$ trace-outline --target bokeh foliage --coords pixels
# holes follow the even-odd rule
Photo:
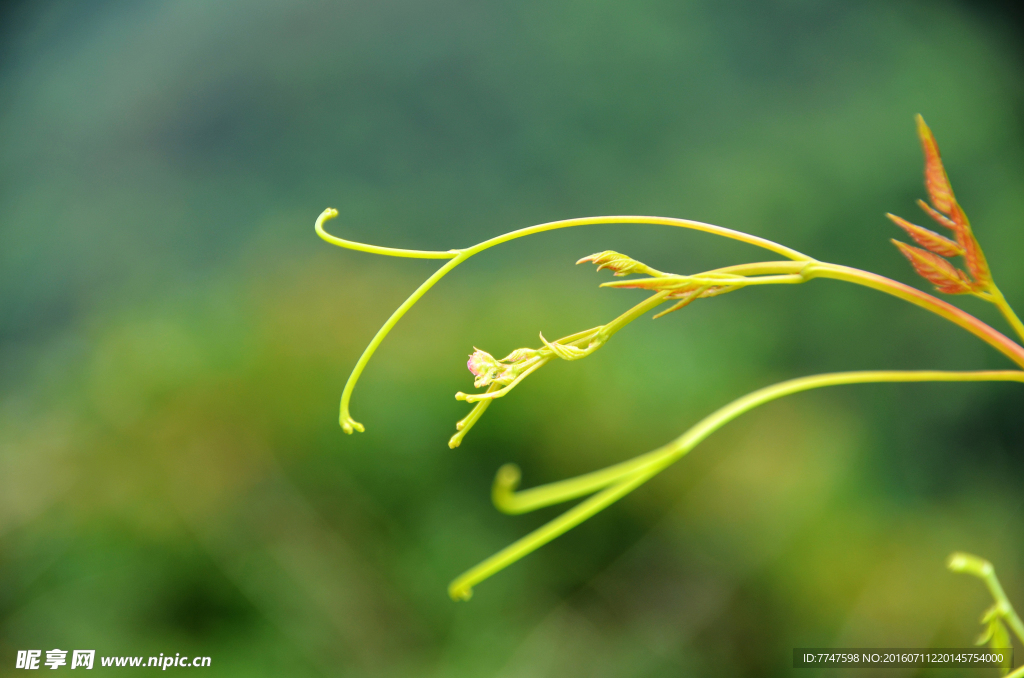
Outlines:
[[[353,411],[368,432],[344,437],[335,420],[340,387],[366,341],[435,263],[376,259],[328,247],[313,235],[312,220],[328,204],[341,210],[332,230],[362,241],[443,250],[541,221],[598,214],[660,214],[698,219],[770,237],[814,256],[916,282],[882,213],[910,214],[923,189],[912,115],[923,112],[939,139],[952,180],[1010,302],[1024,305],[1024,149],[1021,58],[1007,26],[952,3],[714,2],[93,2],[46,0],[7,11],[0,55],[0,671],[9,671],[17,648],[95,648],[100,655],[201,654],[212,656],[217,675],[488,676],[783,675],[795,646],[964,646],[974,638],[987,595],[977,583],[945,572],[945,555],[960,548],[992,559],[1012,599],[1024,604],[1023,394],[1016,384],[931,384],[846,387],[776,402],[731,425],[639,492],[480,587],[470,604],[453,604],[444,593],[448,579],[554,514],[502,517],[489,504],[490,481],[502,462],[519,463],[526,486],[589,470],[655,448],[722,403],[772,381],[825,370],[1002,367],[1002,358],[958,329],[894,299],[826,280],[794,288],[750,289],[629,327],[591,359],[548,367],[494,406],[457,451],[444,445],[467,407],[451,397],[471,384],[464,360],[474,344],[497,354],[606,322],[636,301],[638,292],[596,289],[601,277],[571,262],[604,248],[625,252],[662,270],[692,272],[760,256],[743,245],[660,227],[593,227],[517,241],[473,260],[431,292],[388,338],[357,388]],[[963,306],[998,324],[990,310],[968,298]]]

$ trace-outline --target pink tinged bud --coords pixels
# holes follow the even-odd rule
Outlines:
[[[498,362],[488,353],[479,349],[475,349],[474,353],[470,355],[467,364],[468,369],[476,378],[474,383],[477,388],[489,385],[494,379],[501,367]]]
[[[476,376],[479,376],[486,371],[487,367],[495,363],[494,358],[487,352],[476,349],[474,353],[470,355],[467,364],[468,370]]]

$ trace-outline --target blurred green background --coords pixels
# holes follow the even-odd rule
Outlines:
[[[739,419],[633,495],[479,587],[471,603],[451,603],[445,589],[452,577],[563,510],[503,517],[488,502],[492,474],[506,461],[522,466],[525,486],[560,479],[653,449],[744,392],[793,376],[843,369],[1007,367],[1004,358],[958,328],[879,293],[834,282],[743,290],[653,322],[640,319],[587,361],[549,365],[492,408],[456,451],[444,444],[469,407],[451,396],[472,386],[464,361],[474,345],[498,354],[607,322],[643,293],[597,289],[609,276],[572,262],[597,250],[618,249],[661,269],[686,272],[764,258],[755,248],[677,229],[639,226],[579,228],[518,241],[475,258],[434,289],[389,336],[357,387],[352,410],[368,432],[348,437],[337,426],[337,402],[349,371],[380,323],[438,265],[337,250],[316,238],[312,221],[328,205],[341,210],[330,229],[344,237],[402,248],[451,249],[541,221],[601,214],[653,214],[693,218],[762,235],[824,259],[876,271],[924,287],[891,244],[887,210],[920,222],[921,159],[911,116],[922,112],[937,134],[953,182],[1008,299],[1024,307],[1024,68],[1019,17],[998,7],[939,2],[478,2],[46,1],[5,5],[0,29],[0,674],[12,673],[17,649],[94,648],[99,655],[208,654],[214,676],[789,676],[794,646],[969,647],[989,599],[980,582],[944,570],[949,552],[969,549],[993,560],[1010,596],[1024,607],[1024,391],[1019,384],[856,386],[794,396]],[[1002,327],[990,308],[967,298],[961,306]]]

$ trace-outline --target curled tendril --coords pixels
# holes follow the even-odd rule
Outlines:
[[[473,587],[602,510],[652,478],[684,456],[715,431],[739,416],[763,404],[791,394],[823,387],[862,383],[915,382],[1013,381],[1024,383],[1024,370],[951,372],[933,371],[871,371],[825,374],[793,379],[758,390],[732,402],[708,416],[671,443],[627,461],[577,477],[519,491],[521,473],[515,465],[507,464],[499,469],[492,490],[492,500],[498,510],[511,514],[520,514],[583,497],[589,498],[460,575],[449,585],[449,594],[455,600],[468,600],[472,595]]]
[[[329,207],[316,221],[316,233],[328,243],[349,249],[387,256],[448,260],[399,306],[370,342],[355,365],[342,394],[339,422],[347,434],[365,429],[348,414],[353,387],[379,344],[409,309],[444,276],[467,259],[487,249],[510,240],[555,229],[598,224],[660,224],[706,232],[762,247],[790,260],[741,264],[689,276],[665,274],[620,253],[607,250],[579,260],[612,270],[617,277],[640,273],[650,277],[611,282],[602,286],[646,289],[655,293],[608,324],[550,342],[541,334],[542,348],[518,349],[499,361],[477,348],[468,365],[478,387],[488,387],[484,393],[455,395],[476,405],[458,424],[448,446],[455,448],[491,404],[552,359],[578,360],[598,349],[616,332],[641,315],[667,301],[677,302],[655,318],[680,309],[700,298],[716,296],[754,285],[797,284],[820,278],[838,279],[881,291],[935,313],[974,334],[1010,358],[1019,367],[1024,367],[1024,348],[977,318],[927,293],[870,272],[820,261],[763,238],[701,222],[661,217],[633,216],[594,217],[550,222],[507,233],[465,249],[426,251],[373,246],[339,238],[325,232],[323,223],[339,214]],[[494,505],[504,513],[521,513],[587,496],[576,506],[454,579],[448,590],[453,599],[468,600],[475,585],[618,500],[682,457],[714,431],[747,411],[775,399],[802,391],[841,384],[939,381],[1024,381],[1023,370],[969,372],[901,371],[832,373],[792,379],[748,394],[717,410],[671,443],[627,461],[574,478],[520,491],[521,471],[514,465],[502,466],[491,489]],[[945,292],[962,293],[965,289],[997,305],[1010,324],[1024,339],[1024,328],[995,285],[980,248],[952,192],[930,131],[919,117],[918,123],[926,158],[927,187],[935,208],[926,205],[926,210],[939,224],[954,230],[955,242],[894,216],[893,220],[929,252],[900,244],[916,269]],[[979,559],[958,553],[950,562],[951,569],[969,572],[974,564],[977,576],[988,577]],[[1010,617],[995,612],[986,615],[990,640],[999,636]],[[973,278],[954,271],[943,256],[964,256]],[[1018,618],[1014,630],[1024,639]]]
[[[1007,649],[1012,647],[1007,629],[1008,626],[1022,643],[1024,640],[1024,623],[1014,609],[996,576],[994,567],[989,561],[971,554],[956,551],[947,559],[947,566],[952,572],[968,574],[978,578],[984,582],[995,603],[986,610],[981,619],[981,623],[985,629],[975,643],[979,645],[988,644],[993,649]]]
[[[326,242],[347,249],[386,256],[428,259],[448,259],[446,263],[425,281],[400,305],[379,330],[364,350],[353,369],[342,392],[339,417],[341,427],[348,434],[366,429],[350,415],[350,402],[356,383],[379,345],[401,318],[434,284],[467,259],[494,246],[523,237],[557,229],[600,224],[647,224],[671,226],[709,233],[757,246],[795,261],[810,261],[811,258],[797,251],[766,239],[731,229],[690,220],[649,216],[606,216],[571,219],[544,223],[510,232],[487,240],[468,248],[443,251],[410,250],[376,246],[343,239],[325,232],[324,222],[339,216],[335,208],[327,208],[317,217],[314,231]]]

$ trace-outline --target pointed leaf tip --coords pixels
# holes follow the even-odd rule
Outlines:
[[[930,206],[926,201],[919,199],[918,198],[917,203],[921,209],[927,213],[931,218],[941,225],[954,231],[958,230],[956,224],[950,219]]]
[[[933,205],[941,213],[950,215],[955,200],[949,180],[942,163],[938,146],[933,134],[921,115],[917,115],[916,119],[918,135],[921,143],[925,158],[925,184]]]
[[[965,251],[957,243],[932,231],[909,222],[895,215],[887,213],[886,216],[894,223],[901,228],[916,242],[927,250],[944,257],[951,257],[963,255]]]
[[[609,250],[590,255],[577,261],[576,264],[591,262],[598,265],[597,272],[606,268],[613,271],[613,276],[620,277],[636,273],[650,274],[654,271],[644,264],[618,252]]]

